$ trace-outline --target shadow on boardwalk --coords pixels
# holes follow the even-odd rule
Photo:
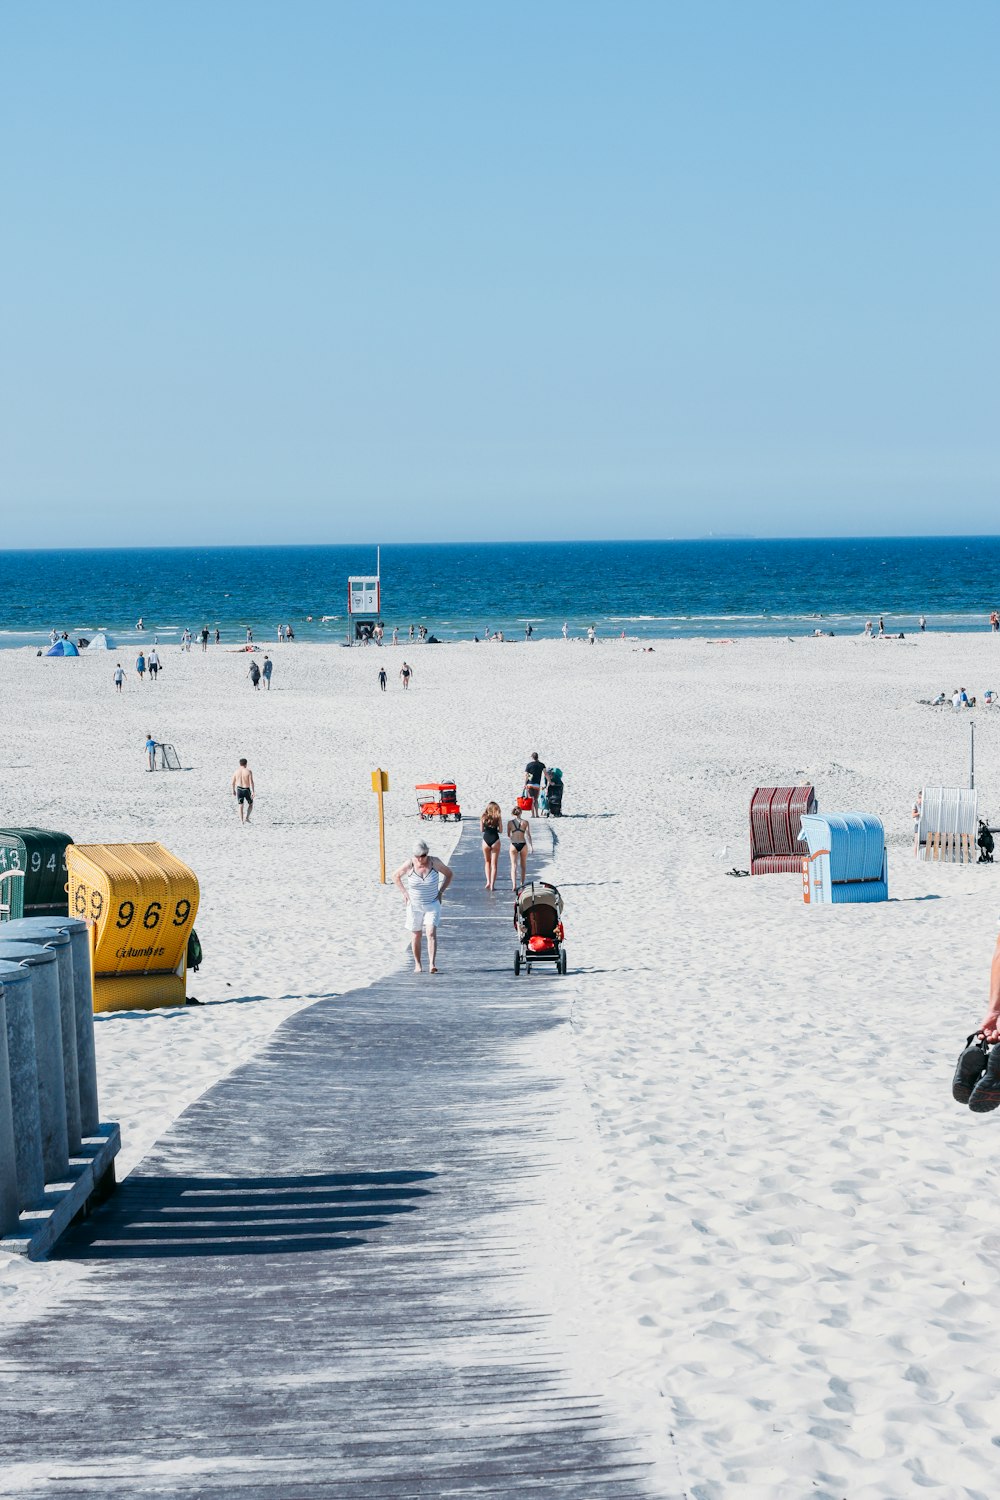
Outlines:
[[[307,1175],[292,1177],[149,1177],[132,1175],[113,1208],[80,1227],[63,1253],[81,1260],[155,1258],[186,1256],[275,1254],[347,1249],[365,1245],[364,1233],[385,1228],[394,1215],[413,1213],[430,1191],[422,1185],[437,1176],[433,1172],[382,1171],[365,1173]]]
[[[560,1164],[560,1078],[531,1065],[531,1041],[565,1022],[564,983],[548,974],[514,979],[510,896],[483,892],[478,828],[468,827],[452,862],[458,879],[445,908],[440,976],[400,971],[367,988],[320,1001],[281,1024],[259,1053],[189,1106],[107,1204],[66,1238],[58,1253],[87,1270],[69,1301],[3,1336],[4,1421],[0,1426],[0,1496],[16,1500],[57,1492],[62,1500],[168,1500],[425,1500],[475,1496],[479,1500],[635,1500],[650,1494],[645,1456],[609,1415],[601,1390],[582,1388],[565,1373],[572,1362],[526,1271],[536,1263],[525,1232]],[[336,983],[336,946],[330,942],[330,989]]]

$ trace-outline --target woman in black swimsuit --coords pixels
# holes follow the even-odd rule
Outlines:
[[[512,818],[508,821],[506,830],[510,843],[511,877],[512,887],[515,891],[526,882],[526,862],[528,852],[533,852],[529,823],[522,818],[520,808],[516,806],[512,810]],[[518,880],[518,864],[520,864],[520,880]]]
[[[490,802],[480,818],[486,879],[486,890],[493,891],[495,886],[500,848],[502,817],[501,810],[496,802]]]

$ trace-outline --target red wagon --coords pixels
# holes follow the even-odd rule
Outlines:
[[[457,788],[455,783],[447,781],[442,783],[418,784],[415,789],[421,818],[426,821],[435,819],[461,821],[462,815],[457,798]]]

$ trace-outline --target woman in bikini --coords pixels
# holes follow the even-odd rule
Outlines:
[[[489,891],[495,890],[501,839],[502,814],[498,804],[491,801],[486,808],[480,819],[486,880],[485,888]]]
[[[533,851],[530,828],[528,822],[522,818],[520,809],[516,805],[512,810],[512,818],[508,821],[506,830],[510,843],[511,878],[513,890],[517,890],[526,880],[526,862],[528,853]],[[518,865],[520,865],[520,880],[518,880]]]

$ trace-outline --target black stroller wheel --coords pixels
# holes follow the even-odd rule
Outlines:
[[[521,955],[519,950],[515,952],[514,961],[514,971],[515,977],[519,976],[521,967]]]
[[[559,962],[559,973],[565,976],[567,972],[567,955],[565,949],[560,951]]]

